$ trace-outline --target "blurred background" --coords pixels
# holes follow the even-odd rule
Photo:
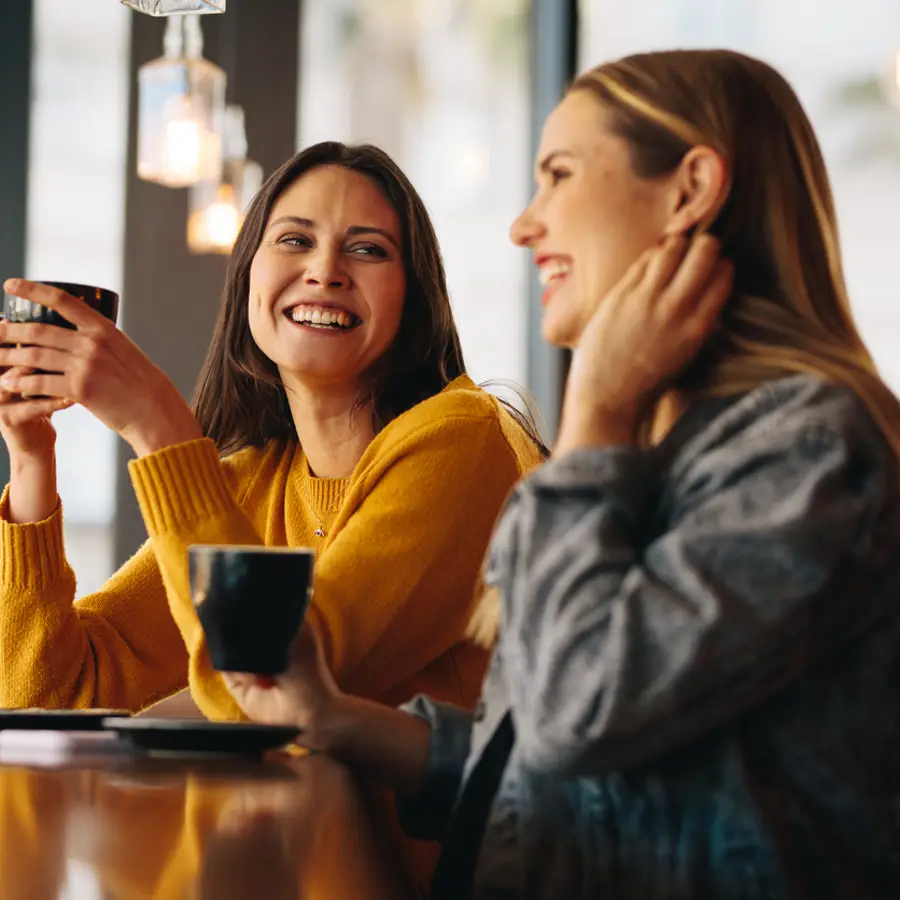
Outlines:
[[[862,332],[892,387],[900,391],[900,319],[896,312],[900,219],[900,102],[887,87],[900,45],[900,0],[641,0],[640,4],[593,0],[227,0],[226,15],[203,16],[204,56],[226,71],[228,100],[244,109],[249,154],[268,175],[297,149],[323,139],[375,142],[394,156],[423,195],[442,243],[454,307],[470,371],[476,380],[508,379],[534,392],[552,433],[556,420],[565,361],[540,343],[536,287],[528,259],[507,240],[508,225],[530,196],[532,157],[541,121],[576,71],[631,52],[676,47],[729,46],[773,63],[797,89],[819,133],[835,188],[849,286]],[[5,127],[0,152],[0,275],[87,282],[121,292],[121,324],[190,397],[216,314],[227,257],[187,249],[188,192],[140,180],[136,171],[137,71],[162,53],[166,20],[134,13],[115,0],[13,0],[0,8],[0,109]],[[84,412],[74,408],[57,417],[60,489],[65,511],[67,549],[83,594],[97,588],[145,537],[126,476],[127,448]]]

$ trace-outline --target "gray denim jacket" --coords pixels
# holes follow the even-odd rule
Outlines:
[[[580,451],[546,464],[517,487],[491,541],[487,577],[503,596],[504,624],[476,716],[419,697],[406,707],[433,724],[428,775],[420,795],[400,802],[404,826],[415,836],[439,840],[454,830],[479,766],[504,717],[511,715],[515,737],[495,782],[470,894],[465,872],[441,871],[433,889],[441,897],[637,900],[900,898],[900,549],[897,458],[855,395],[803,375],[766,385],[737,399],[704,403],[690,410],[660,446],[648,451],[627,447]]]

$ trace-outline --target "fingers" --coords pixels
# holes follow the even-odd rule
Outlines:
[[[673,344],[678,344],[687,355],[686,362],[693,358],[705,343],[715,328],[724,306],[731,294],[733,286],[733,268],[727,260],[719,260],[711,279],[705,288],[696,296],[691,298],[690,306],[680,313],[676,313],[677,319],[670,322],[669,330]]]
[[[45,399],[27,399],[15,401],[3,401],[0,405],[0,424],[13,428],[19,427],[33,420],[49,417],[54,413],[73,406],[73,401],[63,398],[47,398]]]
[[[221,672],[220,674],[228,690],[237,691],[245,690],[252,685],[254,680],[253,676],[242,673],[232,672]]]
[[[644,279],[651,291],[659,292],[668,286],[684,260],[690,246],[689,241],[682,235],[669,235],[661,245],[653,248],[648,254],[649,258],[646,268]]]
[[[76,331],[49,324],[37,323],[16,323],[8,321],[0,321],[0,343],[8,345],[35,345],[70,351],[76,349],[83,341]]]
[[[26,374],[26,370],[43,369],[55,371],[64,371],[71,366],[73,359],[72,354],[62,350],[33,345],[18,347],[0,347],[0,367],[15,367],[18,371],[12,377],[16,377]]]
[[[720,260],[720,243],[716,238],[702,233],[691,241],[671,280],[663,291],[660,301],[664,313],[674,316],[680,313],[690,315],[695,311],[699,300],[704,294],[717,270]]]
[[[650,263],[653,258],[654,250],[648,251],[640,256],[631,265],[620,280],[617,285],[618,292],[625,294],[629,293],[635,288],[641,284],[645,277]]]
[[[8,279],[4,284],[4,290],[11,295],[35,302],[54,310],[67,321],[79,328],[89,329],[102,324],[105,328],[106,318],[82,301],[56,288],[23,279]]]
[[[21,395],[13,391],[8,391],[0,389],[0,404],[2,404],[21,401]],[[31,374],[32,369],[20,367],[0,367],[0,376],[4,375],[8,373],[13,376]]]
[[[43,396],[60,399],[76,399],[71,397],[72,392],[69,379],[62,375],[51,373],[14,374],[11,370],[0,377],[0,389],[6,393],[35,396]]]

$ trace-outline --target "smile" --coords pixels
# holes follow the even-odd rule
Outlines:
[[[571,264],[558,260],[550,260],[539,267],[539,277],[540,283],[544,286],[548,286],[553,282],[563,278],[571,272]]]
[[[296,324],[319,330],[346,331],[352,330],[362,324],[362,319],[346,311],[330,307],[302,304],[285,311],[286,317]]]

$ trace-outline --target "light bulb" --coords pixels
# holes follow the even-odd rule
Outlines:
[[[240,227],[240,214],[233,202],[217,201],[206,210],[205,217],[205,228],[209,244],[219,249],[230,249],[236,240]]]
[[[213,189],[207,200],[193,209],[188,217],[188,245],[193,253],[229,253],[239,233],[243,216],[242,210],[238,206],[238,198],[231,184],[221,184],[217,186],[205,184],[191,190],[203,192],[207,189]]]
[[[202,124],[194,119],[175,119],[168,122],[166,126],[165,151],[165,164],[172,182],[180,182],[187,184],[197,182],[202,150]]]

